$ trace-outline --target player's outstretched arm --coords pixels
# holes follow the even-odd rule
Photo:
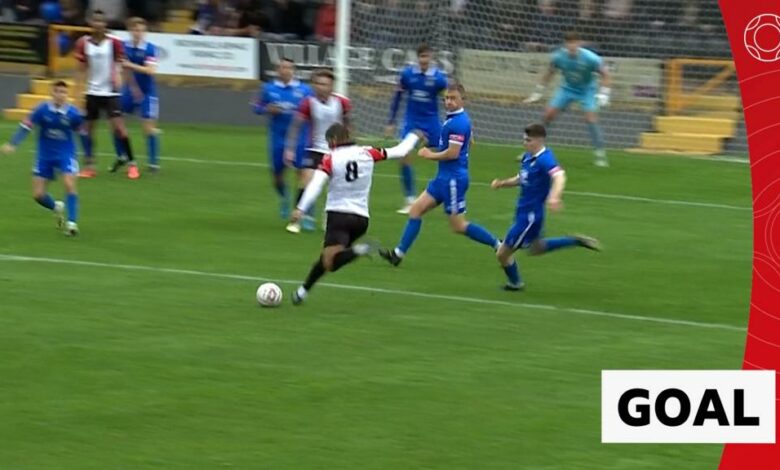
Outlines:
[[[498,189],[508,187],[516,187],[519,185],[520,179],[519,175],[514,175],[516,176],[510,178],[504,179],[494,179],[491,183],[491,188],[495,190]]]
[[[543,97],[545,90],[555,73],[556,69],[552,61],[542,78],[540,83],[536,85],[535,91],[526,99],[525,98],[524,103],[533,103],[539,101]]]
[[[393,147],[384,149],[384,155],[386,159],[401,159],[408,155],[415,147],[422,137],[417,133],[409,133],[400,143]]]
[[[9,142],[3,145],[0,149],[4,155],[14,153],[19,145],[24,141],[31,131],[34,123],[37,119],[37,115],[38,111],[36,109],[29,118],[19,123],[19,126]]]

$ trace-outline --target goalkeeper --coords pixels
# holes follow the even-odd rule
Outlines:
[[[598,123],[597,110],[609,104],[611,78],[601,57],[592,51],[582,47],[583,42],[577,33],[572,32],[565,34],[565,45],[552,53],[550,65],[536,89],[524,102],[531,103],[539,101],[542,97],[547,85],[558,69],[564,76],[559,88],[548,105],[543,118],[545,126],[549,125],[556,117],[561,110],[566,110],[572,102],[579,102],[584,112],[585,119],[595,152],[595,165],[602,167],[608,166],[602,131]],[[600,83],[596,80],[596,75],[600,76]]]

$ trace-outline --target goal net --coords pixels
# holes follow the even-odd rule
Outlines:
[[[733,134],[721,136],[719,152],[743,152],[746,147],[741,129],[738,88],[731,64],[730,49],[716,0],[352,0],[349,95],[355,100],[358,128],[363,135],[380,135],[386,122],[396,74],[405,64],[415,60],[415,47],[424,41],[436,49],[439,66],[461,81],[467,89],[469,110],[475,123],[475,132],[482,140],[519,144],[519,134],[526,123],[540,119],[545,104],[556,90],[557,78],[547,89],[543,100],[534,105],[522,103],[533,90],[549,63],[549,52],[561,46],[565,31],[578,31],[588,47],[603,57],[614,77],[610,105],[599,112],[607,145],[612,148],[636,148],[652,142],[642,136],[671,130],[688,136],[707,131],[707,119],[732,119]],[[589,137],[577,106],[554,122],[551,132],[556,144],[589,146]],[[674,121],[660,122],[658,117],[691,118]],[[709,59],[701,64],[687,59]]]

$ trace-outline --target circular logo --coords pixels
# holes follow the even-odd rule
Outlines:
[[[752,19],[745,29],[744,36],[744,43],[747,50],[751,56],[760,61],[765,62],[772,62],[780,60],[780,16],[773,14],[761,14]]]

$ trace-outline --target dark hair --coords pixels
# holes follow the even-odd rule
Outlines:
[[[325,137],[327,142],[335,142],[336,145],[341,145],[348,144],[352,142],[350,132],[347,126],[339,123],[335,123],[328,128],[326,132]]]
[[[323,77],[328,78],[332,81],[334,81],[335,77],[332,71],[328,69],[318,69],[313,72],[311,76],[312,80]]]
[[[534,138],[546,138],[546,128],[541,124],[535,123],[527,126],[524,130],[527,137]]]
[[[93,17],[97,15],[105,15],[104,11],[100,9],[95,9],[97,10],[93,10],[91,16]]]
[[[426,43],[421,43],[417,48],[416,52],[418,57],[423,54],[431,54],[433,51],[432,47]]]
[[[564,36],[564,42],[580,41],[581,37],[579,33],[575,31],[568,31],[570,32],[566,32]]]
[[[68,88],[68,83],[63,80],[59,80],[55,82],[54,82],[52,86],[54,88],[61,87]]]
[[[281,58],[280,63],[283,62],[287,62],[292,64],[295,65],[295,64],[294,60],[286,56]]]
[[[458,81],[454,80],[448,83],[447,90],[450,91],[457,91],[461,96],[461,97],[465,98],[466,92],[466,90],[463,84]]]

